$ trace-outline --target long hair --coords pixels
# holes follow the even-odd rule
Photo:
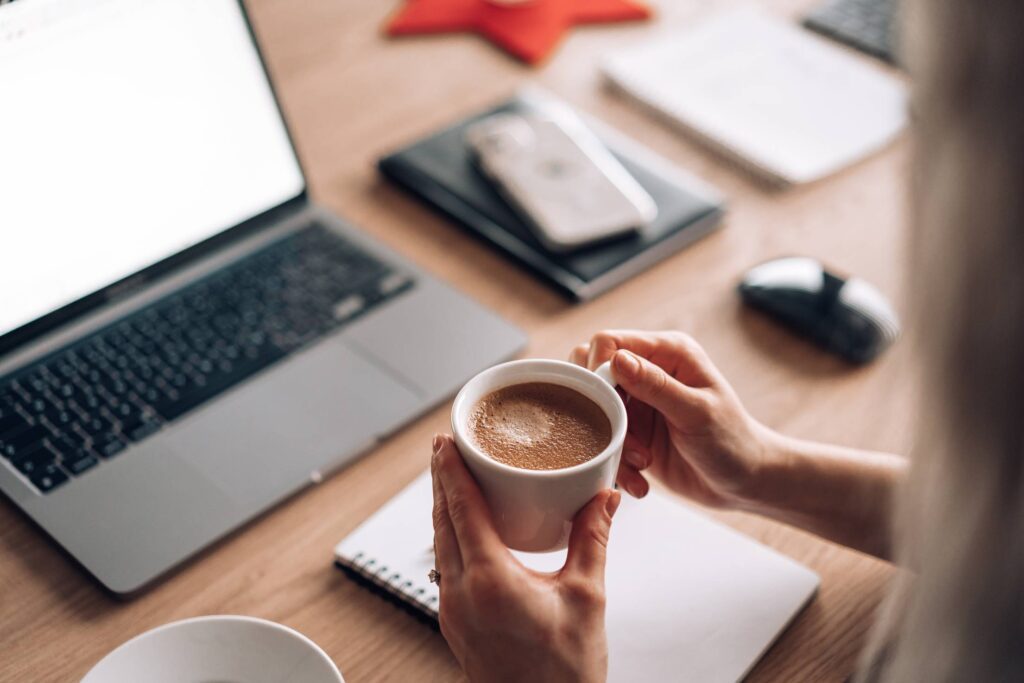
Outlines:
[[[888,681],[1024,681],[1024,4],[1019,0],[921,0],[906,8],[904,41],[914,83],[915,151],[913,204],[912,275],[917,346],[923,360],[921,421],[910,476],[897,515],[897,559],[906,570],[893,585],[865,659],[864,678]]]

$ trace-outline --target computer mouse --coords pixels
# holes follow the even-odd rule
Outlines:
[[[853,363],[865,363],[875,358],[899,338],[900,326],[898,317],[889,302],[874,286],[857,277],[843,278],[828,271],[820,262],[808,257],[788,257],[769,261],[753,268],[744,277],[738,288],[744,302],[774,317],[788,327]]]

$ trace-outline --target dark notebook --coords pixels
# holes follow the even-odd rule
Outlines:
[[[721,219],[725,207],[717,192],[625,136],[593,120],[587,120],[592,129],[658,204],[658,218],[638,234],[566,254],[555,254],[545,249],[514,211],[478,171],[462,136],[467,126],[494,113],[534,111],[548,107],[566,106],[549,95],[531,91],[520,95],[499,106],[480,113],[381,159],[378,165],[383,174],[529,268],[572,297],[582,300],[593,298],[674,253],[713,230]]]

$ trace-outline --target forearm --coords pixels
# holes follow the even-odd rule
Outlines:
[[[757,483],[741,506],[743,510],[760,514],[803,529],[837,543],[886,559],[891,559],[891,519],[896,489],[906,472],[907,462],[901,456],[850,449],[794,439],[772,433],[768,439],[763,467],[755,478]]]

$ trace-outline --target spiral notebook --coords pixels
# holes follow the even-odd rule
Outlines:
[[[729,682],[741,680],[816,592],[819,578],[810,570],[656,490],[641,502],[625,496],[612,528],[606,573],[609,652],[609,681],[674,681]],[[438,619],[438,589],[426,579],[433,564],[431,512],[432,494],[429,473],[424,473],[335,547],[335,561],[348,575],[429,620]],[[540,571],[555,571],[563,565],[564,552],[545,555],[515,554],[526,564]]]

